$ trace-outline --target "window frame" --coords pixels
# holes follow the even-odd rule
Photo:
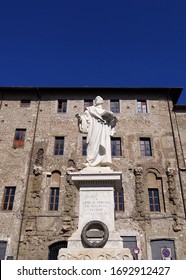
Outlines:
[[[26,131],[26,129],[18,128],[16,128],[15,131],[13,143],[13,148],[23,148],[24,146]],[[18,135],[19,132],[19,137]],[[18,138],[20,139],[17,139]]]
[[[59,207],[59,200],[60,188],[58,187],[52,187],[50,188],[49,203],[49,211],[58,211]],[[53,192],[54,190],[54,194]]]
[[[111,137],[111,156],[114,157],[122,157],[122,153],[121,138],[119,137]],[[115,142],[118,141],[119,141],[119,143]],[[119,146],[119,150],[118,148]],[[115,150],[115,154],[114,152]],[[120,152],[117,152],[118,151]]]
[[[137,99],[137,112],[143,114],[144,114],[148,113],[147,100],[145,99]]]
[[[16,188],[15,186],[6,186],[4,190],[3,201],[2,206],[2,210],[8,211],[12,211],[13,210],[14,200],[15,196]],[[13,191],[13,195],[12,193]],[[11,208],[10,206],[11,204]]]
[[[57,113],[64,114],[62,113],[67,113],[67,99],[58,99],[57,104]]]
[[[152,149],[152,142],[150,137],[140,137],[139,140],[140,144],[140,148],[141,156],[146,157],[151,157],[153,156]],[[143,142],[145,143],[142,143]]]
[[[124,213],[124,193],[123,189],[117,190],[116,188],[114,191],[114,207],[115,211],[123,211]],[[121,202],[120,200],[121,198]]]
[[[54,150],[54,155],[56,156],[60,156],[64,155],[64,137],[62,136],[57,136],[55,137]],[[57,143],[57,141],[60,141],[58,140],[62,140],[62,143]],[[62,144],[62,149],[59,145],[61,145]],[[56,148],[56,147],[58,144],[58,148]],[[58,151],[57,153],[55,152]],[[63,152],[60,152],[61,151]]]
[[[149,209],[151,213],[153,212],[160,213],[161,211],[160,203],[159,190],[158,188],[148,188],[148,195],[149,205]],[[155,199],[157,199],[157,202],[155,202]],[[156,195],[155,197],[155,193],[156,191]],[[151,196],[150,194],[151,191]],[[152,200],[152,204],[151,202]]]
[[[118,99],[111,99],[110,102],[110,111],[114,113],[120,113],[120,100]],[[111,109],[114,108],[113,110]]]

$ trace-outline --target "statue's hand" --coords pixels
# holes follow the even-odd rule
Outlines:
[[[78,119],[78,122],[81,122],[81,117],[78,113],[74,116]]]
[[[115,128],[112,128],[110,132],[110,136],[113,136],[115,133]]]

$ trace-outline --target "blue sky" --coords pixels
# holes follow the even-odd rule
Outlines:
[[[186,0],[180,0],[63,0],[0,0],[0,86],[97,86],[142,87],[184,87],[180,103],[186,104]]]

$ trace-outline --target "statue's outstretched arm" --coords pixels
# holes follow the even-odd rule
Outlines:
[[[88,133],[88,123],[86,114],[85,114],[81,116],[78,114],[75,115],[75,116],[78,120],[78,124],[80,132],[84,133]]]

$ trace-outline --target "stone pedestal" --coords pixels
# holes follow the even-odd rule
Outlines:
[[[59,252],[58,259],[61,260],[131,260],[132,258],[130,251],[131,250],[127,248],[115,249],[111,248],[107,249],[105,247],[103,248],[81,248],[77,250],[78,249],[60,249]]]
[[[99,258],[108,259],[131,259],[130,250],[122,248],[123,244],[122,240],[115,228],[114,209],[114,187],[121,187],[122,181],[122,173],[113,171],[108,167],[88,167],[90,168],[85,168],[79,172],[70,173],[71,179],[79,189],[80,194],[79,217],[78,230],[68,239],[68,249],[60,249],[58,258],[70,258],[70,256],[74,259],[87,256],[88,259],[101,259]],[[105,224],[108,228],[109,234],[108,240],[104,246],[104,248],[84,248],[81,236],[84,226],[91,221],[98,221]],[[95,229],[91,234],[95,235],[99,233]]]

